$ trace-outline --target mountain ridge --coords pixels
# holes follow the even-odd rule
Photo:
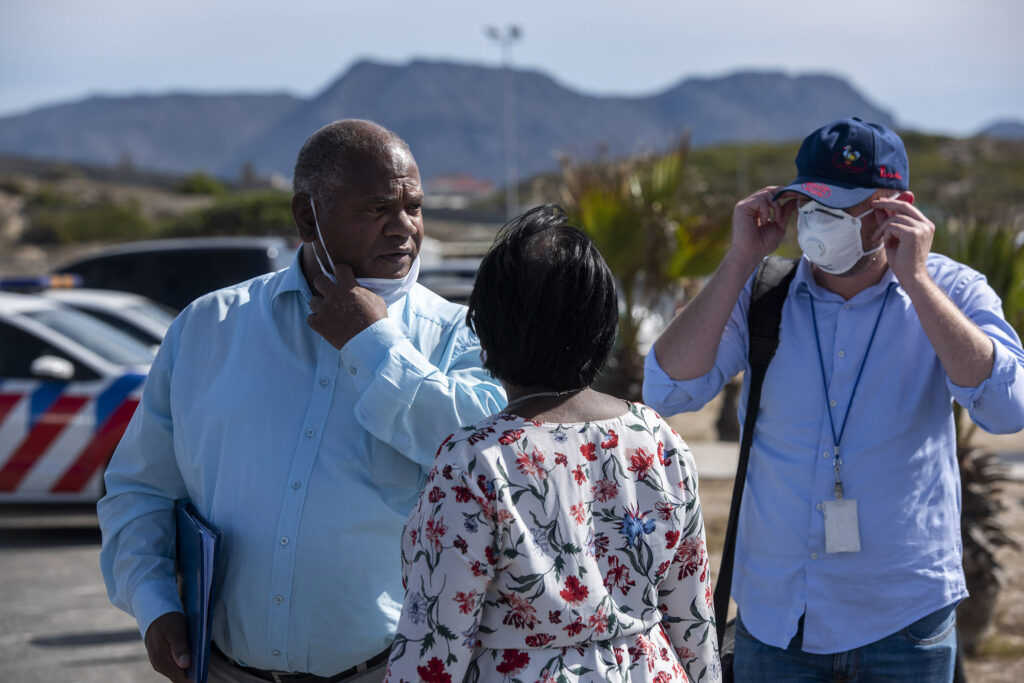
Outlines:
[[[261,173],[290,177],[296,153],[307,136],[320,126],[340,118],[369,118],[397,131],[411,146],[424,178],[463,173],[500,183],[504,179],[503,136],[503,74],[500,68],[442,60],[415,59],[402,65],[360,59],[313,97],[303,98],[281,93],[136,95],[123,97],[95,96],[0,119],[0,153],[107,164],[130,163],[140,168],[174,172],[203,171],[234,178],[243,166]],[[557,169],[557,153],[589,158],[600,150],[615,155],[668,147],[687,134],[696,146],[722,142],[797,140],[829,120],[853,114],[894,127],[896,121],[888,111],[868,100],[842,77],[821,73],[789,75],[780,71],[742,71],[718,77],[688,77],[659,92],[641,96],[592,95],[574,89],[537,70],[517,69],[513,73],[519,173],[524,176]]]

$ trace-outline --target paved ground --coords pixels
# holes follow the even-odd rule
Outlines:
[[[100,535],[92,506],[77,506],[56,512],[24,507],[0,507],[0,605],[0,680],[23,683],[145,683],[166,680],[151,670],[133,619],[109,605],[99,571]]]

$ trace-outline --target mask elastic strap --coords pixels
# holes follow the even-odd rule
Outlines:
[[[310,195],[309,200],[314,217],[314,223],[318,238],[327,258],[331,258],[324,242],[319,226],[313,199]],[[335,283],[337,282],[335,275],[327,270],[314,245],[313,250],[317,262],[323,274],[330,280]]]

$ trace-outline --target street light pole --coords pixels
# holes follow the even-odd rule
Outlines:
[[[504,143],[506,210],[508,220],[519,214],[516,126],[515,115],[515,100],[514,75],[511,66],[511,55],[512,45],[522,37],[522,31],[519,26],[512,24],[507,26],[504,32],[493,26],[486,28],[486,36],[497,42],[501,48],[502,64]]]

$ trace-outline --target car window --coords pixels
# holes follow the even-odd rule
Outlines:
[[[128,322],[125,319],[99,309],[89,309],[83,311],[109,325],[148,345],[159,345],[162,341],[162,337],[156,336],[139,327]]]
[[[36,379],[31,372],[31,364],[35,359],[44,355],[51,355],[66,359],[72,363],[75,369],[75,380],[82,381],[99,379],[99,374],[71,358],[66,354],[52,347],[44,341],[29,333],[7,323],[0,322],[0,377],[12,379]]]
[[[70,308],[55,308],[24,312],[24,316],[32,319],[68,337],[109,362],[119,365],[149,365],[153,359],[153,354],[146,345],[90,316]]]
[[[158,304],[152,303],[140,303],[130,305],[124,308],[133,316],[139,316],[161,326],[164,331],[169,327],[175,317],[172,311]]]

